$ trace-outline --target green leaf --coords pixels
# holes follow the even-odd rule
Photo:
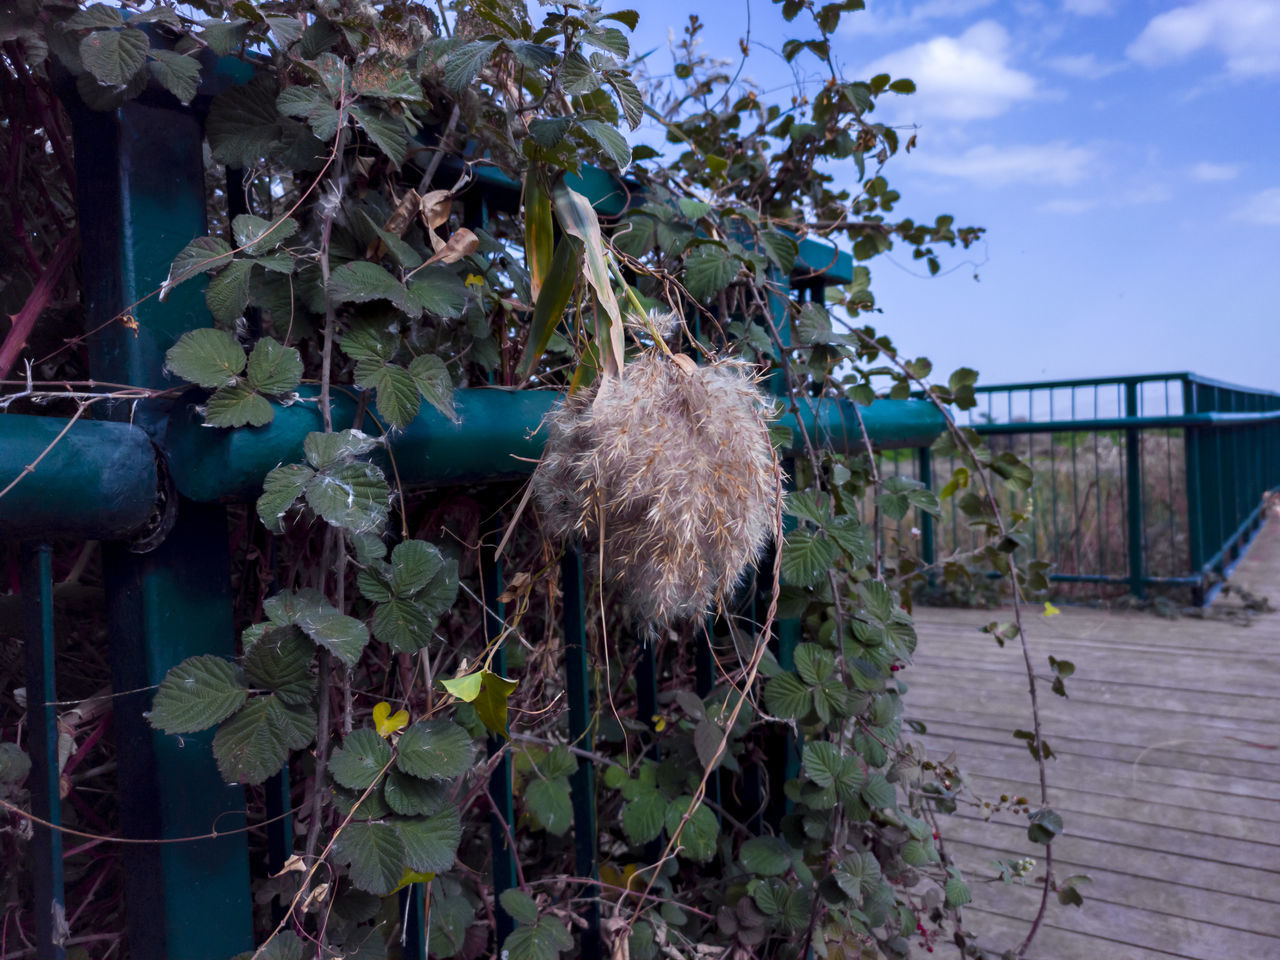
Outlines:
[[[167,278],[162,285],[159,298],[163,302],[173,287],[197,275],[222,267],[231,261],[231,246],[219,237],[203,236],[196,238],[186,245],[173,261]]]
[[[630,129],[635,130],[643,119],[645,107],[643,97],[637,86],[627,74],[620,72],[610,72],[605,74],[604,80],[613,89],[625,119]]]
[[[715,854],[719,825],[715,816],[706,805],[699,805],[689,818],[680,834],[679,841],[684,856],[698,862],[708,862]],[[693,798],[685,795],[671,802],[666,813],[666,827],[669,834],[674,836],[683,816],[692,804]]]
[[[313,477],[306,487],[305,495],[309,507],[329,524],[359,533],[380,531],[383,527],[390,509],[389,491],[382,471],[371,463],[355,462],[329,468]]]
[[[408,372],[419,395],[443,415],[455,423],[461,422],[454,404],[454,385],[443,360],[435,354],[421,354],[410,362]]]
[[[835,666],[834,656],[831,652],[811,643],[800,643],[794,651],[796,671],[804,682],[811,686],[818,685],[834,674]]]
[[[279,112],[287,116],[307,120],[316,137],[327,142],[335,138],[341,118],[331,99],[322,91],[315,87],[304,85],[296,85],[288,88],[279,94],[276,100],[276,106]]]
[[[501,954],[508,960],[558,960],[561,954],[573,948],[573,939],[561,922],[552,918],[544,918],[535,924],[518,926],[503,942]]]
[[[189,104],[197,93],[200,76],[200,65],[195,58],[160,48],[149,50],[152,58],[149,68],[152,75],[157,82],[183,104]]]
[[[739,850],[739,857],[744,868],[749,871],[764,876],[775,876],[785,873],[791,864],[792,858],[791,850],[782,839],[774,837],[757,837],[746,841]]]
[[[896,794],[894,788],[881,773],[872,773],[868,775],[867,782],[861,789],[861,796],[871,809],[887,809],[896,807]]]
[[[625,138],[612,126],[596,119],[584,118],[577,121],[579,126],[605,153],[619,170],[625,170],[631,163],[631,150]]]
[[[108,86],[122,87],[145,66],[150,45],[147,36],[140,30],[126,27],[122,29],[97,30],[84,37],[79,46],[79,53],[82,64],[98,82]]]
[[[473,41],[464,44],[450,54],[445,65],[444,77],[446,88],[455,93],[460,93],[473,83],[480,71],[499,45],[497,41]]]
[[[528,894],[514,888],[501,891],[499,898],[502,908],[512,919],[521,924],[535,924],[538,919],[538,909],[535,901]]]
[[[770,679],[765,688],[765,702],[770,713],[782,719],[800,719],[806,716],[813,707],[812,695],[809,689],[794,673],[784,672]]]
[[[341,613],[316,590],[310,589],[294,592],[282,592],[264,602],[264,611],[272,621],[282,626],[295,624],[315,642],[325,647],[347,667],[354,666],[368,641],[368,631],[361,621]]]
[[[802,306],[800,316],[796,323],[797,334],[800,344],[808,346],[829,343],[832,338],[832,330],[830,318],[825,308],[817,303],[807,302]]]
[[[191,733],[206,729],[229,717],[245,703],[247,690],[232,663],[210,654],[188,658],[171,669],[163,679],[156,693],[148,719],[151,726],[170,734]]]
[[[483,684],[483,673],[478,671],[473,673],[458,677],[444,679],[440,682],[450,694],[461,701],[469,703],[474,701],[480,694]]]
[[[202,31],[199,38],[218,56],[228,56],[236,53],[245,41],[253,25],[250,21],[240,18],[233,18],[229,20],[208,20],[201,23]]]
[[[252,699],[240,710],[220,726],[213,739],[212,748],[221,776],[228,782],[259,784],[279,771],[284,765],[291,750],[304,748],[314,739],[316,716],[309,706],[287,706],[274,695]]]
[[[813,586],[821,580],[835,561],[837,550],[835,543],[822,536],[804,528],[797,528],[786,535],[781,556],[781,572],[786,583],[796,586]]]
[[[596,27],[581,37],[582,41],[605,50],[622,59],[629,57],[630,53],[630,46],[627,37],[620,30],[611,27],[605,28]]]
[[[460,278],[446,267],[437,264],[424,267],[416,272],[408,285],[409,293],[417,307],[431,315],[448,319],[460,317],[465,310],[468,299],[466,287]]]
[[[598,217],[589,200],[569,187],[563,179],[556,184],[553,194],[554,208],[561,226],[565,232],[581,241],[585,259],[586,276],[608,318],[607,343],[596,344],[603,356],[611,359],[613,368],[620,370],[624,364],[624,341],[622,316],[613,288]]]
[[[246,678],[251,686],[274,692],[285,704],[294,705],[309,703],[316,693],[316,678],[310,673],[315,648],[298,627],[268,629],[247,651],[244,663]]]
[[[910,94],[916,92],[916,86],[914,82],[907,78],[902,78],[892,82],[888,86],[888,90],[901,94]]]
[[[62,22],[62,27],[67,30],[74,30],[121,27],[124,21],[119,9],[102,3],[94,3],[84,9],[74,12]]]
[[[473,704],[477,715],[488,730],[496,736],[508,737],[508,702],[511,695],[517,687],[518,681],[512,680],[485,669],[481,674],[483,682],[480,693]]]
[[[789,276],[794,269],[799,252],[798,244],[794,238],[778,229],[768,228],[760,232],[760,240],[769,258],[779,269],[783,274]]]
[[[398,544],[393,550],[391,556],[391,587],[397,595],[406,596],[423,589],[444,568],[444,558],[436,546],[425,541],[411,539]]]
[[[166,368],[175,375],[209,389],[232,383],[244,368],[246,360],[244,351],[231,334],[214,328],[202,328],[186,332],[166,353]]]
[[[569,783],[563,776],[550,779],[536,778],[527,784],[524,794],[526,806],[538,827],[558,836],[563,836],[572,824],[572,807]]]
[[[294,235],[298,228],[297,221],[290,217],[286,217],[274,222],[254,215],[242,214],[235,217],[232,222],[233,234],[237,245],[250,255],[259,255],[274,249]]]
[[[1027,833],[1029,840],[1034,843],[1043,844],[1049,844],[1063,829],[1063,821],[1060,815],[1048,808],[1043,808],[1030,815],[1030,821]]]
[[[424,779],[450,779],[460,776],[469,769],[472,761],[473,743],[465,730],[450,720],[436,719],[417,723],[405,730],[400,739],[397,750],[397,767],[405,773]]]
[[[843,858],[837,865],[833,875],[838,886],[850,897],[858,899],[869,895],[880,886],[882,875],[879,863],[872,851],[854,852]]]
[[[661,833],[665,824],[667,805],[665,798],[654,788],[642,792],[623,806],[622,813],[622,826],[629,840],[636,845],[648,843],[656,839]]]
[[[429,816],[442,809],[448,801],[450,790],[449,784],[444,781],[428,781],[413,777],[393,769],[386,775],[383,793],[388,806],[397,813],[407,816]]]
[[[331,433],[311,432],[304,439],[304,453],[308,461],[318,470],[324,470],[336,465],[348,463],[354,458],[369,453],[378,445],[378,440],[365,434],[358,430],[348,429]]]
[[[398,169],[407,157],[408,149],[408,138],[403,121],[398,117],[385,111],[358,103],[350,108],[350,112],[374,144],[391,162],[393,167]]]
[[[415,319],[421,315],[422,309],[406,288],[381,266],[367,261],[353,261],[340,266],[331,273],[328,288],[329,295],[335,303],[360,303],[378,300],[388,300],[404,313]]]
[[[257,514],[269,531],[277,533],[282,531],[281,521],[287,512],[304,492],[306,486],[315,475],[314,471],[302,464],[289,464],[271,470],[264,479],[263,492],[257,502]]]
[[[355,381],[358,386],[376,390],[376,405],[379,415],[394,427],[402,429],[408,426],[417,415],[421,405],[421,397],[408,370],[396,364],[383,364],[378,366],[363,361],[356,366]]]
[[[462,832],[459,809],[451,804],[446,806],[430,817],[397,821],[396,826],[404,846],[407,866],[415,871],[441,873],[450,869],[455,862]]]
[[[254,262],[250,260],[234,260],[209,282],[205,296],[206,304],[215,319],[226,324],[232,324],[242,317],[249,301],[251,276]]]
[[[249,84],[231,87],[213,99],[206,125],[206,133],[215,161],[234,167],[253,168],[270,153],[283,133],[275,103],[275,80],[261,75]]]
[[[430,616],[413,599],[394,597],[388,601],[380,604],[375,609],[372,621],[373,633],[377,640],[388,645],[393,653],[414,653],[428,645],[439,618]]]
[[[945,904],[948,909],[955,909],[972,901],[971,893],[967,885],[957,877],[949,877],[944,886]]]
[[[279,395],[293,390],[300,384],[303,373],[303,366],[299,352],[294,347],[286,347],[271,337],[264,337],[258,340],[249,356],[246,373],[248,383],[255,389],[267,394]]]
[[[390,894],[397,887],[405,866],[405,848],[395,827],[384,822],[350,822],[339,834],[334,845],[334,858],[348,866],[349,879],[357,888],[379,896]]]
[[[824,788],[833,787],[840,775],[844,760],[835,744],[828,741],[815,741],[806,744],[803,751],[803,766],[806,776],[817,785]]]
[[[269,402],[247,384],[238,383],[219,388],[209,399],[205,408],[205,423],[211,427],[229,428],[245,426],[262,426],[271,422],[274,416],[274,411]]]
[[[335,750],[329,761],[329,772],[333,779],[342,786],[361,793],[374,783],[383,769],[392,760],[392,748],[374,729],[366,728],[354,731],[346,738],[341,747]]]
[[[734,280],[740,269],[740,263],[724,248],[714,244],[706,243],[696,247],[686,255],[684,283],[693,298],[704,303],[709,303]]]
[[[579,277],[583,250],[581,242],[570,236],[564,236],[555,247],[547,273],[537,297],[525,352],[516,370],[516,378],[521,381],[529,377],[538,361],[543,355],[557,326],[561,322]]]

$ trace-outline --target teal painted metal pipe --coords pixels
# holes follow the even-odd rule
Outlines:
[[[552,391],[468,388],[455,391],[455,403],[460,419],[456,424],[426,404],[408,428],[393,435],[390,446],[401,483],[408,487],[515,478],[531,473],[546,436],[537,428],[560,394]],[[301,399],[287,407],[277,407],[274,421],[265,427],[228,430],[205,427],[191,406],[173,415],[161,443],[178,490],[186,497],[202,502],[256,498],[265,474],[278,465],[302,461],[305,435],[322,427],[314,390],[305,390]],[[883,400],[863,409],[862,416],[873,444],[882,448],[929,446],[945,427],[943,417],[925,400]],[[797,419],[802,418],[812,441],[846,452],[861,449],[862,440],[854,410],[848,401],[825,400],[799,414],[786,413],[779,423],[792,430],[796,446],[802,443]],[[356,405],[348,394],[335,394],[333,421],[339,429],[352,425]],[[373,416],[367,413],[361,428],[373,435],[381,431]]]
[[[125,539],[149,521],[157,499],[158,479],[154,448],[143,429],[123,423],[32,416],[4,415],[0,417],[0,490],[7,486],[44,453],[37,466],[0,499],[0,539],[75,537],[89,539]]]

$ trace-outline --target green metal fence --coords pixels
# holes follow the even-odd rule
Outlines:
[[[98,402],[77,418],[0,414],[0,490],[17,481],[0,500],[0,540],[21,541],[21,595],[24,612],[31,798],[34,814],[55,827],[37,826],[33,840],[35,943],[40,958],[63,958],[66,930],[58,759],[53,540],[101,540],[120,798],[125,903],[131,958],[221,960],[254,946],[244,790],[220,780],[206,735],[163,736],[145,722],[152,691],[169,669],[193,654],[236,655],[226,504],[253,501],[269,468],[301,459],[303,437],[322,426],[316,404],[281,406],[268,427],[237,430],[205,429],[189,399]],[[185,331],[210,324],[198,283],[180,285],[164,304],[148,296],[166,279],[173,256],[207,227],[201,117],[218,87],[248,80],[252,70],[240,60],[205,64],[209,81],[189,109],[154,90],[108,114],[89,111],[69,92],[77,165],[88,364],[94,381],[156,389],[174,386],[163,371],[164,353]],[[453,424],[429,407],[391,443],[404,487],[441,487],[527,475],[542,442],[532,432],[557,396],[552,392],[462,389],[455,398],[461,423]],[[562,562],[563,629],[570,735],[589,747],[591,710],[580,556],[570,549]],[[870,439],[883,449],[927,447],[943,428],[941,416],[926,402],[884,400],[862,414]],[[494,893],[513,885],[514,862],[506,831],[513,809],[510,759],[494,766],[489,788]],[[597,870],[593,766],[581,763],[572,785],[577,873],[591,878]],[[784,424],[803,416],[807,435],[838,449],[861,449],[857,419],[844,401],[786,414]],[[795,274],[805,285],[851,281],[850,257],[804,240]],[[493,210],[516,210],[519,188],[482,167],[465,205],[477,225]],[[422,883],[405,892],[405,957],[426,958]],[[605,213],[620,213],[626,193],[602,171],[586,169],[576,184]],[[502,629],[502,569],[483,557],[486,638],[495,641]],[[293,846],[286,816],[268,830],[269,869],[278,869]],[[379,432],[370,417],[354,423],[360,405],[340,396],[334,406],[333,425]],[[289,811],[288,770],[265,786],[268,817]],[[640,644],[640,697],[652,699],[656,668],[651,647]],[[785,666],[798,637],[798,623],[782,622],[777,654]],[[598,910],[582,942],[582,956],[599,955]],[[713,679],[709,649],[699,659],[698,690],[709,693]],[[787,278],[780,278],[773,305],[777,319],[786,319]],[[510,927],[497,906],[496,944]],[[132,303],[136,328],[116,322]]]
[[[984,386],[976,389],[978,405],[958,418],[960,425],[972,427],[993,451],[1011,450],[1033,467],[1036,479],[1026,494],[1004,493],[1006,506],[1031,515],[1031,555],[1055,564],[1050,577],[1061,584],[1108,585],[1142,596],[1150,586],[1189,589],[1197,603],[1205,602],[1234,565],[1262,523],[1264,494],[1280,486],[1280,394],[1226,384],[1186,372]],[[928,564],[978,545],[977,537],[966,526],[952,499],[937,522],[924,514],[914,518],[920,558]],[[924,451],[883,455],[884,470],[917,478],[941,490],[958,464]],[[899,524],[891,533],[899,544],[911,545],[911,533]]]

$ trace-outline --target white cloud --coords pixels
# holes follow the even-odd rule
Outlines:
[[[890,8],[887,3],[877,3],[873,9],[857,12],[841,19],[839,34],[850,36],[865,35],[888,35],[917,29],[932,21],[966,17],[993,4],[996,0],[927,0],[910,6],[900,3],[894,5],[891,12],[883,12]]]
[[[1240,174],[1240,168],[1236,164],[1205,162],[1200,162],[1191,167],[1189,173],[1192,179],[1202,182],[1217,182],[1233,180]]]
[[[988,144],[977,146],[961,153],[933,157],[923,151],[915,156],[915,164],[929,172],[968,180],[985,186],[997,186],[1015,183],[1069,185],[1082,181],[1098,160],[1097,152],[1090,148],[1073,146],[1061,140],[1041,145],[1016,145],[999,147]]]
[[[1272,187],[1258,192],[1238,208],[1233,215],[1234,219],[1261,225],[1280,226],[1280,187]]]
[[[1213,50],[1224,57],[1228,74],[1238,78],[1280,73],[1280,5],[1273,0],[1198,0],[1155,16],[1127,49],[1129,57],[1145,66],[1154,67],[1184,59],[1203,50]]]
[[[1067,12],[1082,16],[1093,16],[1108,15],[1114,12],[1115,3],[1111,0],[1064,0],[1063,7]]]
[[[909,77],[915,81],[919,92],[901,107],[902,111],[917,117],[928,116],[960,121],[995,117],[1020,102],[1034,98],[1038,93],[1036,81],[1032,76],[1009,66],[1009,36],[1003,27],[988,19],[976,24],[957,37],[938,36],[883,57],[868,67],[869,74],[889,73],[895,77]]]
[[[1078,55],[1068,55],[1051,58],[1045,62],[1049,67],[1058,72],[1078,79],[1093,80],[1102,78],[1123,69],[1122,65],[1101,63],[1093,53],[1087,53]]]
[[[1069,215],[1079,215],[1095,209],[1098,205],[1098,201],[1089,199],[1071,198],[1060,198],[1045,202],[1036,208],[1040,212]]]

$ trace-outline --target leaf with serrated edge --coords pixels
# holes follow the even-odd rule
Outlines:
[[[474,745],[465,730],[451,721],[442,718],[416,723],[404,731],[398,744],[397,767],[405,773],[425,779],[453,779],[470,769]]]
[[[347,865],[350,880],[357,888],[379,896],[385,896],[395,889],[402,874],[405,861],[405,849],[398,832],[392,824],[377,822],[368,823],[354,822],[349,824],[339,833],[334,845],[334,854],[338,861]]]
[[[382,471],[372,464],[357,462],[327,468],[325,472],[317,474],[307,485],[305,495],[309,507],[331,525],[358,532],[378,532],[384,527],[390,507],[388,488]]]
[[[230,245],[220,237],[204,236],[196,238],[186,245],[173,261],[167,278],[162,285],[159,295],[160,302],[166,301],[171,288],[191,278],[211,270],[219,269],[230,262],[232,254]]]
[[[246,361],[244,350],[227,331],[210,328],[202,328],[186,332],[166,353],[166,368],[177,376],[211,390],[232,382],[244,368]]]
[[[190,733],[206,729],[227,718],[245,703],[247,692],[233,665],[212,654],[188,658],[170,670],[162,681],[156,693],[148,720],[152,726],[169,734]]]
[[[572,824],[572,805],[568,780],[562,777],[551,779],[536,779],[526,785],[524,796],[526,806],[541,828],[557,836],[563,836]]]
[[[665,823],[667,803],[664,797],[655,790],[651,789],[640,794],[625,804],[622,811],[622,824],[629,840],[636,845],[648,843],[656,839],[661,833]]]
[[[252,699],[238,712],[220,726],[213,739],[212,748],[221,775],[225,781],[252,784],[261,783],[281,769],[286,761],[290,750],[305,747],[314,736],[315,713],[308,707],[287,707],[274,695]]]
[[[205,424],[211,427],[230,428],[246,426],[262,426],[271,422],[274,417],[274,410],[266,399],[245,383],[238,383],[219,388],[209,399],[205,408]]]
[[[387,774],[383,792],[388,806],[397,813],[408,816],[429,816],[441,809],[448,800],[451,787],[447,781],[423,780],[393,769]]]
[[[287,347],[270,337],[264,337],[258,340],[249,356],[245,375],[250,385],[263,393],[277,395],[294,390],[300,383],[303,372],[303,365],[298,351],[292,347]]]
[[[389,744],[373,730],[368,728],[354,731],[344,740],[343,745],[334,752],[329,761],[329,772],[335,781],[342,786],[355,791],[363,791],[373,784],[382,770],[392,759],[392,750]]]
[[[413,359],[409,366],[408,372],[419,394],[442,414],[455,423],[460,422],[454,403],[454,389],[453,382],[443,361],[435,354],[423,354]]]
[[[141,30],[126,27],[122,29],[97,30],[84,37],[79,46],[80,61],[99,83],[114,87],[123,86],[145,66],[150,45],[148,38]]]
[[[404,845],[407,864],[414,870],[441,873],[451,868],[455,862],[462,831],[459,811],[456,806],[449,804],[430,817],[398,821],[396,825]]]
[[[304,464],[290,464],[273,469],[264,477],[263,492],[257,502],[257,514],[269,531],[277,533],[281,532],[281,519],[303,493],[307,484],[316,473]]]
[[[246,678],[252,686],[274,692],[285,704],[298,705],[310,702],[316,691],[316,679],[311,672],[314,646],[298,627],[268,629],[247,651],[244,662]]]

